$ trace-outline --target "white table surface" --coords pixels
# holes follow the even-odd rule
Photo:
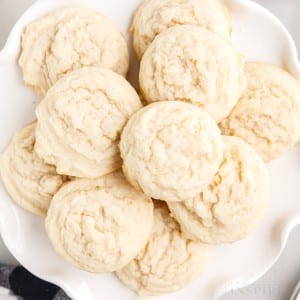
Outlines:
[[[266,275],[253,285],[238,291],[234,291],[224,296],[221,300],[287,300],[292,292],[295,285],[300,278],[300,226],[294,230],[289,239],[287,247],[282,256],[277,263]],[[300,54],[300,24],[299,20],[300,4],[300,0],[255,0],[259,3],[271,10],[283,21],[295,38]],[[17,19],[27,7],[36,0],[0,0],[0,49],[4,44],[10,30]],[[0,238],[0,262],[7,263],[17,263],[8,252]]]

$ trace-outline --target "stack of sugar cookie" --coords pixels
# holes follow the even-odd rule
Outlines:
[[[1,158],[1,173],[3,182],[12,199],[26,210],[45,217],[46,231],[57,253],[70,263],[83,270],[96,273],[115,272],[121,281],[140,295],[154,295],[174,291],[184,287],[202,273],[212,245],[235,242],[248,236],[262,218],[269,203],[270,187],[268,171],[265,163],[279,157],[298,143],[300,138],[300,84],[289,74],[280,68],[264,63],[244,62],[243,56],[237,52],[230,39],[231,21],[229,10],[216,0],[145,0],[135,12],[131,28],[134,49],[140,62],[140,94],[147,105],[143,106],[137,93],[125,78],[129,65],[129,56],[125,40],[111,21],[97,12],[83,7],[63,8],[29,24],[23,32],[19,62],[25,83],[43,97],[36,109],[37,120],[20,130],[11,141]]]

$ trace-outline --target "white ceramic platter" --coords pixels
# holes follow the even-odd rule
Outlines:
[[[265,273],[277,260],[283,249],[291,229],[300,222],[300,146],[269,166],[272,184],[271,204],[265,219],[249,238],[235,244],[215,247],[205,272],[200,278],[179,292],[154,298],[164,300],[171,299],[208,300],[217,298],[226,292],[252,283]],[[68,264],[55,253],[50,244],[45,233],[42,219],[34,216],[17,207],[10,199],[0,184],[0,230],[5,244],[18,261],[34,274],[61,287],[75,300],[96,300],[100,299],[131,300],[139,297],[122,285],[112,274],[96,275],[77,270]],[[113,19],[120,29],[126,36],[130,45],[128,30],[132,14],[141,0],[39,0],[20,18],[11,33],[5,47],[0,53],[0,151],[2,151],[16,130],[34,119],[35,105],[39,99],[32,91],[23,85],[17,61],[20,49],[20,37],[25,25],[31,21],[57,8],[70,5],[83,5],[92,7]],[[284,67],[300,80],[300,68],[294,43],[288,32],[272,14],[254,2],[247,0],[224,0],[229,7],[233,17],[233,40],[237,48],[246,56],[247,60],[254,60],[270,62]],[[132,70],[130,77],[133,82],[136,77],[137,63],[132,58]]]

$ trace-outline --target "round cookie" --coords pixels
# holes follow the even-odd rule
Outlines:
[[[263,158],[267,162],[277,158],[282,154],[294,146],[300,139],[300,83],[288,73],[278,67],[264,63],[247,63],[245,70],[248,83],[247,89],[227,119],[223,120],[220,126],[224,134],[237,136],[243,139],[252,146]]]
[[[222,158],[222,141],[219,129],[214,120],[204,111],[193,105],[178,101],[165,101],[151,104],[139,111],[130,119],[121,135],[120,150],[123,161],[123,170],[128,180],[136,189],[141,190],[150,197],[167,201],[181,201],[196,196],[211,180],[217,171]]]
[[[198,25],[202,26],[220,35],[225,38],[229,38],[231,31],[231,19],[227,8],[218,1],[214,0],[145,0],[140,6],[135,13],[131,28],[131,31],[133,35],[133,45],[138,58],[141,59],[143,55],[156,36],[167,29],[176,25],[181,25],[185,24]]]
[[[145,248],[140,252],[138,256],[122,269],[117,271],[117,275],[124,284],[142,296],[150,296],[175,291],[183,287],[198,276],[202,272],[207,256],[209,248],[207,245],[186,239],[181,232],[178,224],[170,215],[166,206],[162,204],[154,208],[154,224],[150,238]]]
[[[49,208],[45,223],[48,235],[57,253],[75,266],[83,270],[96,273],[112,272],[125,266],[143,249],[149,238],[153,223],[153,204],[151,199],[133,189],[125,180],[120,171],[95,180],[79,179],[65,185],[54,197]]]
[[[268,203],[270,190],[268,173],[263,161],[257,153],[247,144],[237,137],[227,137],[223,136],[224,148],[224,157],[219,169],[208,187],[201,192],[197,197],[185,201],[181,203],[168,203],[169,208],[173,217],[180,223],[182,230],[188,238],[201,241],[210,244],[217,244],[234,242],[247,236],[264,214]]]
[[[149,103],[157,101],[171,101],[176,100],[189,102],[198,106],[209,112],[218,123],[227,117],[238,100],[245,88],[244,63],[243,57],[237,53],[230,42],[225,40],[220,36],[201,27],[194,25],[177,25],[165,31],[158,36],[149,47],[142,59],[139,78],[141,91],[145,100]]]
[[[26,28],[22,36],[19,64],[22,70],[25,84],[33,88],[39,95],[44,96],[48,90],[59,76],[72,70],[79,67],[92,64],[103,65],[111,68],[116,71],[120,71],[123,76],[127,73],[129,62],[127,46],[122,36],[108,18],[105,17],[93,10],[82,7],[67,7],[55,11],[29,24]],[[85,19],[89,19],[89,25],[85,28],[81,26],[76,33],[68,36],[63,42],[63,49],[59,39],[67,30],[73,27],[69,25],[72,20],[76,20],[81,24]],[[93,28],[98,25],[101,30],[105,29],[100,38],[100,31],[96,34],[89,31],[89,26]],[[50,80],[46,63],[46,58],[49,63],[53,63],[53,70],[51,70],[51,78]],[[84,40],[85,44],[78,44],[78,39],[84,35]],[[111,52],[111,56],[108,61],[102,61],[108,59],[107,52]],[[67,25],[66,29],[62,29],[62,34],[60,30],[65,24]],[[54,40],[56,41],[51,51],[51,47]],[[104,55],[98,57],[98,61],[95,57],[99,54]],[[55,75],[55,71],[61,73]],[[101,40],[105,43],[100,45]],[[71,61],[74,65],[70,66]],[[55,36],[59,33],[57,38]]]
[[[34,133],[36,126],[36,122],[33,122],[22,129],[18,131],[4,152],[1,158],[0,170],[3,183],[11,197],[18,205],[28,211],[38,215],[45,216],[53,196],[63,184],[66,180],[66,178],[57,174],[54,166],[46,164],[34,151],[35,137]]]
[[[133,87],[121,76],[107,69],[94,67],[86,67],[66,75],[53,86],[38,106],[36,112],[38,120],[38,125],[36,131],[36,143],[35,150],[44,160],[56,166],[58,173],[76,177],[91,178],[96,178],[114,171],[121,167],[121,160],[118,145],[121,131],[132,114],[139,110],[142,106],[138,96]]]

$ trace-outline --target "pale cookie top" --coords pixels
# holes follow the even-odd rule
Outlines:
[[[125,267],[117,272],[117,276],[130,288],[143,296],[150,296],[175,291],[183,287],[198,276],[202,271],[207,258],[209,247],[201,243],[188,240],[184,237],[177,222],[171,217],[166,206],[162,204],[154,209],[154,224],[150,238],[144,250],[140,252],[138,256]]]
[[[39,95],[44,96],[49,88],[60,76],[76,68],[89,65],[100,65],[103,61],[103,66],[110,68],[123,75],[127,73],[129,61],[127,46],[122,36],[108,18],[104,17],[96,11],[82,7],[66,7],[53,12],[29,24],[26,28],[22,36],[19,64],[23,72],[23,77],[25,84],[32,87]],[[51,76],[49,79],[48,68],[51,64]],[[99,31],[95,32],[95,26],[99,26]],[[87,19],[86,26],[83,24]]]
[[[34,133],[36,126],[36,122],[30,124],[18,131],[6,149],[1,158],[1,174],[2,180],[8,192],[13,200],[21,207],[35,214],[44,216],[46,215],[49,204],[53,196],[66,180],[66,178],[57,174],[54,166],[46,164],[34,151],[35,137]]]
[[[244,63],[243,57],[237,53],[230,42],[225,40],[218,35],[205,29],[195,25],[177,25],[161,33],[148,48],[141,62],[139,81],[142,94],[147,102],[163,101],[170,100],[179,100],[192,103],[206,110],[218,123],[227,117],[238,100],[245,88]]]
[[[68,74],[53,86],[38,106],[36,111],[38,122],[36,133],[36,151],[46,161],[56,166],[59,173],[77,177],[94,178],[110,173],[121,167],[121,162],[118,145],[120,134],[124,126],[132,114],[142,107],[140,100],[133,87],[121,76],[107,69],[92,67],[87,67]]]
[[[277,158],[286,151],[293,147],[300,139],[300,83],[288,73],[278,67],[264,63],[246,63],[246,75],[248,83],[247,89],[233,110],[229,117],[220,124],[224,134],[239,136],[255,148],[255,149],[263,158],[267,162]]]
[[[212,0],[145,0],[140,6],[135,13],[131,28],[133,35],[133,42],[136,53],[139,59],[141,59],[144,53],[156,36],[167,29],[176,25],[181,25],[185,24],[198,25],[202,26],[226,38],[230,37],[231,29],[231,19],[227,8],[218,1]]]
[[[107,68],[125,76],[127,73],[129,65],[129,56],[125,40],[110,21],[106,18],[100,15],[87,15],[76,15],[69,19],[59,23],[56,35],[46,56],[46,63],[51,83],[55,83],[59,79],[71,71],[86,66],[97,66]]]
[[[112,272],[125,266],[143,249],[149,239],[153,222],[153,207],[152,200],[132,188],[124,179],[120,172],[104,176],[96,180],[79,179],[65,185],[54,197],[49,208],[45,224],[48,235],[56,251],[69,262],[75,266],[86,271],[98,273]]]
[[[121,136],[120,148],[123,161],[123,169],[127,178],[135,188],[142,190],[150,197],[167,201],[182,201],[188,198],[196,196],[211,180],[217,171],[222,158],[222,141],[219,129],[214,120],[204,111],[193,105],[179,101],[156,102],[137,112],[128,122]]]
[[[270,190],[268,173],[263,161],[257,153],[247,144],[237,137],[224,137],[224,157],[219,169],[209,186],[200,193],[199,196],[185,201],[181,203],[168,203],[170,209],[174,218],[179,222],[183,231],[187,237],[207,243],[212,244],[216,244],[234,242],[247,236],[264,214],[268,203]]]

